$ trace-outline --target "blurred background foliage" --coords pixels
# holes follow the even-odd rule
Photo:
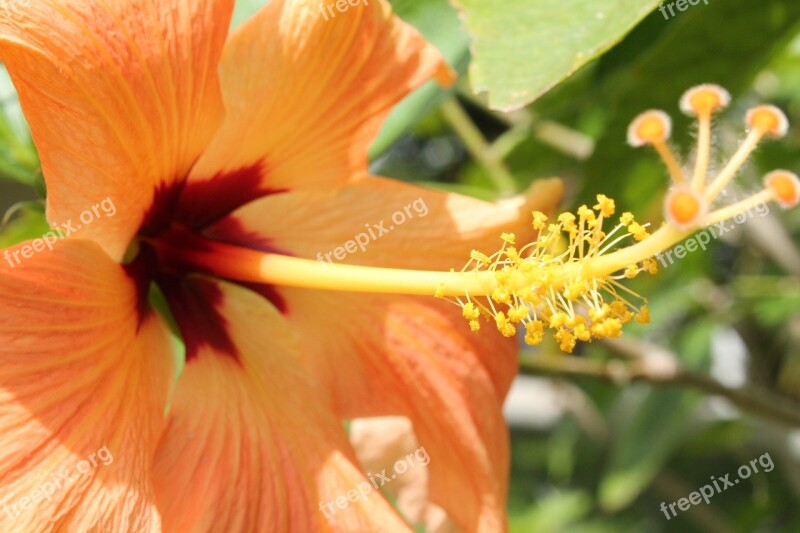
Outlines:
[[[512,531],[713,531],[800,531],[800,209],[785,213],[772,205],[768,216],[754,218],[653,277],[637,280],[633,288],[650,299],[652,325],[630,328],[619,342],[582,346],[573,357],[560,355],[553,344],[520,351],[521,375],[512,392],[507,409],[512,431],[512,465],[509,510]],[[769,100],[785,110],[794,124],[800,124],[800,5],[796,0],[709,0],[666,20],[654,0],[457,0],[457,9],[446,0],[393,0],[394,9],[436,45],[461,76],[454,88],[423,87],[396,108],[370,153],[374,173],[489,199],[524,191],[534,180],[560,175],[568,185],[564,208],[573,208],[600,193],[616,198],[618,207],[652,223],[658,221],[667,178],[656,157],[647,150],[633,150],[625,144],[625,129],[634,116],[649,107],[665,108],[675,119],[674,145],[686,158],[691,156],[694,132],[690,121],[678,113],[677,100],[685,89],[702,82],[717,82],[733,92],[734,103],[716,122],[716,146],[721,157],[732,152],[744,136],[743,115],[749,106]],[[45,232],[44,187],[37,159],[12,86],[4,71],[0,71],[0,206],[5,214],[0,239],[2,247]],[[659,508],[662,501],[670,503],[729,473],[768,452],[776,469],[758,474],[668,521]],[[800,171],[800,128],[794,127],[786,139],[762,147],[737,181],[742,190],[754,190],[761,175],[777,166]],[[263,0],[238,1],[234,26],[263,4]]]

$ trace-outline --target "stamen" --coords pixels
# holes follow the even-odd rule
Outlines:
[[[648,232],[626,212],[610,232],[604,233],[603,222],[613,216],[616,208],[614,201],[604,195],[598,195],[595,207],[580,206],[576,215],[564,213],[540,235],[536,243],[531,243],[518,252],[503,245],[499,255],[493,254],[495,265],[477,264],[471,272],[476,274],[495,273],[496,289],[490,293],[469,295],[467,304],[462,303],[464,316],[471,322],[477,320],[474,309],[481,307],[491,307],[496,328],[507,337],[516,332],[515,324],[524,324],[526,343],[535,344],[541,342],[545,326],[552,329],[562,351],[572,352],[578,340],[585,342],[594,338],[619,336],[623,325],[637,316],[643,317],[640,306],[619,296],[620,288],[643,303],[645,299],[615,282],[613,272],[624,268],[624,277],[634,278],[642,271],[655,272],[654,262],[645,257],[641,265],[636,262],[626,264],[614,263],[607,271],[592,266],[609,247],[609,239],[621,231],[625,234],[615,238],[615,242],[627,237],[633,240],[644,240]],[[534,227],[543,227],[548,218],[541,213],[534,212]],[[567,250],[561,251],[565,240]]]
[[[707,177],[709,163],[711,139],[711,118],[712,114],[726,107],[730,100],[730,94],[724,89],[716,85],[704,84],[686,91],[681,99],[680,107],[685,114],[698,117],[698,142],[697,159],[692,182],[692,189],[699,192],[705,184]]]

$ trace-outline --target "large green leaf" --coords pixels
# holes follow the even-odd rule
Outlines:
[[[656,0],[455,0],[465,12],[467,30],[473,37],[473,64],[470,68],[471,83],[475,92],[488,92],[490,107],[503,110],[518,108],[532,101],[617,42],[658,4]]]

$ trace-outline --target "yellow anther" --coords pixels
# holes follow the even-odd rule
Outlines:
[[[599,194],[597,197],[597,203],[594,207],[594,209],[599,211],[604,217],[611,217],[615,212],[616,208],[614,200],[609,198],[603,194]]]
[[[503,285],[507,285],[511,278],[513,270],[510,266],[506,265],[500,270],[496,272],[495,277],[499,284]]]
[[[649,234],[646,229],[646,228],[635,222],[628,225],[628,229],[629,233],[633,236],[636,241],[640,241],[647,237]]]
[[[614,338],[618,337],[622,335],[622,323],[620,319],[614,318],[608,318],[604,323],[606,330],[606,336],[610,338]]]
[[[573,301],[577,300],[588,291],[588,286],[585,280],[581,278],[579,278],[570,282],[566,287],[563,292],[564,297],[568,299]]]
[[[505,253],[508,259],[514,263],[521,263],[521,258],[518,251],[515,247],[509,247],[505,249]]]
[[[493,291],[491,295],[491,299],[498,303],[507,304],[511,304],[511,293],[507,287],[496,287]]]
[[[777,203],[782,207],[787,209],[794,207],[800,203],[800,180],[796,174],[785,170],[778,170],[767,174],[764,178],[764,184],[771,192]]]
[[[558,328],[562,326],[566,323],[567,317],[566,313],[560,312],[556,312],[550,317],[550,321],[549,328]]]
[[[503,240],[509,244],[514,245],[515,243],[515,234],[513,233],[502,233],[501,238]]]
[[[470,320],[469,322],[469,326],[472,332],[478,332],[480,329],[480,323],[476,320]]]
[[[574,214],[567,212],[560,215],[559,214],[558,221],[566,232],[573,234],[577,233],[578,229],[576,222],[576,218]],[[558,226],[552,226],[555,231],[552,232],[554,233],[558,232]]]
[[[463,306],[462,311],[462,316],[468,320],[476,320],[480,317],[480,313],[479,309],[475,307],[475,306],[472,302],[468,302]]]
[[[538,320],[534,320],[529,322],[525,324],[526,331],[525,340],[526,344],[531,345],[536,345],[542,342],[544,335],[544,323]]]
[[[638,276],[639,270],[638,265],[634,264],[633,265],[629,265],[625,270],[624,272],[624,276],[628,279],[633,279]]]
[[[541,303],[541,299],[539,295],[535,291],[531,291],[530,288],[525,288],[518,292],[518,297],[523,301],[527,302],[533,306],[537,306]]]
[[[650,274],[658,274],[658,265],[656,260],[651,258],[649,259],[645,259],[642,263],[642,268]]]
[[[511,323],[503,312],[497,312],[494,317],[498,331],[505,337],[511,337],[516,334],[516,330],[515,326]]]
[[[589,342],[591,339],[591,332],[587,329],[585,325],[579,324],[574,327],[573,332],[577,339],[583,342]]]
[[[622,323],[630,322],[634,315],[622,301],[617,300],[611,303],[611,309],[612,311]]]
[[[533,211],[533,229],[541,231],[547,227],[547,223],[548,219],[547,215],[539,211]]]
[[[590,317],[593,322],[596,322],[605,318],[611,310],[610,306],[607,304],[602,304],[599,309],[597,308],[590,308],[589,313]]]
[[[512,323],[517,324],[529,316],[529,311],[527,307],[523,305],[514,307],[510,307],[508,311],[508,318]]]
[[[620,219],[620,223],[625,226],[627,226],[633,222],[634,222],[634,215],[629,212],[625,212],[621,215]]]
[[[568,327],[573,328],[586,323],[586,317],[579,315],[575,315],[568,318],[565,323]]]
[[[650,317],[649,310],[647,306],[642,306],[638,313],[636,314],[635,318],[636,322],[642,324],[646,324],[650,323]]]
[[[576,338],[569,330],[562,328],[557,331],[555,335],[555,339],[559,342],[560,349],[566,353],[572,353],[576,345]]]
[[[581,218],[585,220],[590,221],[595,219],[595,213],[589,208],[585,205],[581,205],[578,209],[578,214]]]
[[[486,266],[491,265],[492,261],[488,256],[476,250],[472,250],[470,254],[470,258]]]

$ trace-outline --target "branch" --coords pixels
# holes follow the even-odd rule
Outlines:
[[[455,97],[450,97],[442,103],[441,110],[444,117],[462,140],[471,154],[486,170],[496,189],[502,194],[512,194],[516,192],[517,186],[516,182],[503,161],[502,154],[495,153],[480,131],[461,106]]]
[[[722,396],[742,410],[790,427],[800,427],[800,406],[763,388],[752,386],[737,388],[730,388],[707,376],[691,372],[681,368],[674,356],[665,360],[665,352],[661,350],[646,357],[640,357],[627,362],[617,359],[606,361],[591,360],[573,356],[544,354],[532,356],[523,354],[520,360],[522,374],[532,375],[588,377],[598,379],[620,386],[633,382],[644,382],[661,387],[687,387],[696,389],[710,396]],[[630,354],[630,348],[613,343],[609,343],[612,348]]]

